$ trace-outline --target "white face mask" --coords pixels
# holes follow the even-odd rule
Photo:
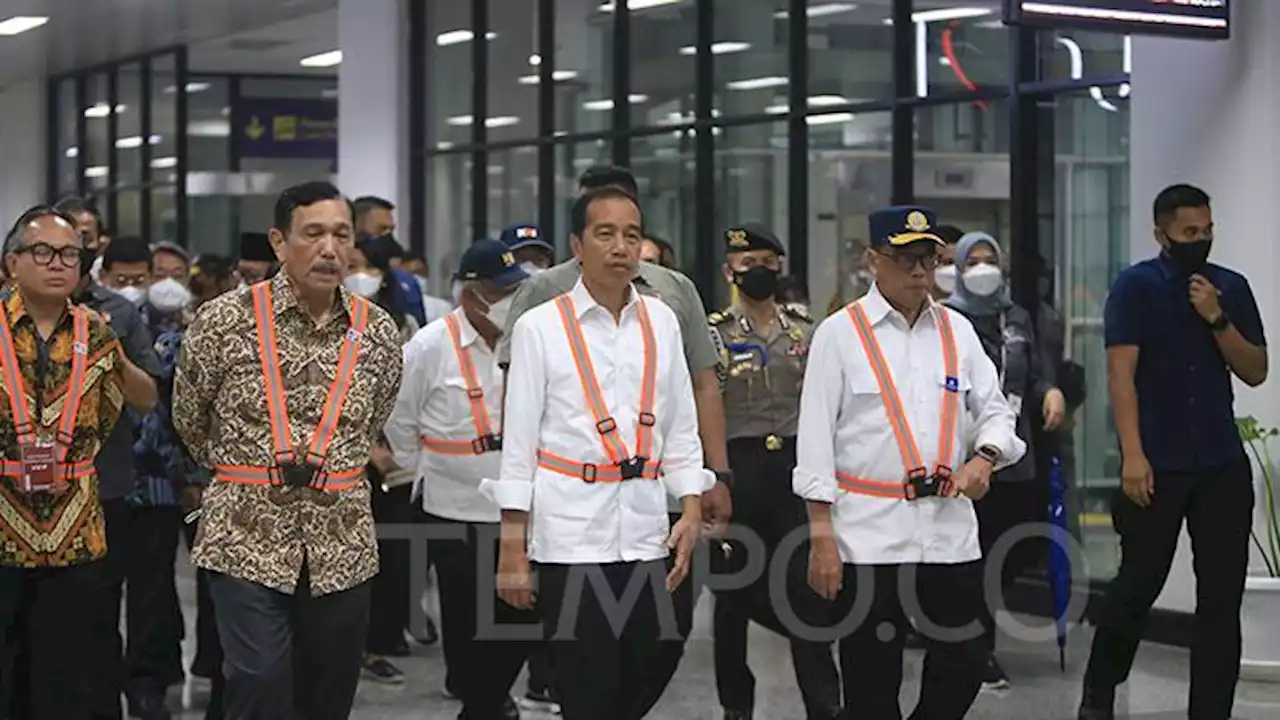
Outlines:
[[[147,293],[148,302],[158,311],[166,313],[171,313],[179,311],[186,307],[190,302],[192,297],[188,288],[178,281],[172,278],[166,278],[151,285]]]
[[[135,286],[126,286],[126,287],[115,289],[114,292],[127,300],[136,306],[140,306],[146,300],[148,295],[147,291]]]
[[[485,314],[489,321],[499,330],[505,331],[513,300],[513,295],[509,295],[489,305],[488,309]]]
[[[344,284],[347,290],[352,293],[363,297],[370,298],[377,294],[382,285],[382,277],[365,272],[357,272],[345,277]]]
[[[463,292],[463,283],[459,280],[454,280],[451,290],[451,298],[455,307],[460,306]]]
[[[520,264],[520,268],[522,269],[531,277],[535,276],[545,271],[545,268],[530,261],[527,261]]]
[[[103,260],[102,256],[96,257],[91,266],[89,273],[94,282],[99,282],[101,272],[103,265]]]
[[[936,268],[934,273],[935,283],[941,291],[949,295],[954,293],[957,279],[957,274],[955,264],[949,265],[941,265]]]
[[[965,288],[975,295],[982,297],[988,297],[996,293],[1003,284],[1003,275],[1000,268],[994,265],[983,263],[969,268],[964,272],[963,281]]]

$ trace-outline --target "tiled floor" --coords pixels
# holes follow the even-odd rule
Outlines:
[[[1079,693],[1079,681],[1087,655],[1090,630],[1081,628],[1074,631],[1069,640],[1067,672],[1059,671],[1056,646],[1004,643],[1001,657],[1014,688],[1000,694],[982,694],[968,716],[972,720],[1074,720]],[[407,675],[408,682],[399,688],[362,683],[352,718],[362,720],[455,720],[459,705],[440,696],[444,669],[439,647],[416,648],[414,656],[398,662]],[[1128,687],[1122,693],[1116,708],[1135,720],[1172,720],[1185,718],[1187,659],[1185,651],[1153,645],[1143,646]],[[659,706],[648,716],[654,720],[720,720],[715,694],[710,633],[710,597],[704,595],[696,628],[681,668]],[[757,628],[752,636],[751,657],[758,683],[757,720],[800,720],[803,716],[785,643],[777,637]],[[1280,686],[1241,684],[1236,705],[1236,720],[1280,720]],[[917,692],[922,653],[909,651],[902,699],[909,708]],[[201,719],[206,689],[199,687],[184,688],[185,720]],[[193,584],[186,569],[179,575],[188,625],[194,621]],[[525,714],[525,720],[551,720],[551,715]],[[516,688],[523,692],[523,677]]]

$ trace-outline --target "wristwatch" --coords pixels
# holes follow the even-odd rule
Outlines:
[[[1002,454],[998,448],[990,445],[983,445],[977,449],[977,455],[982,458],[990,462],[993,466],[998,464],[1002,457]]]
[[[1230,326],[1231,322],[1225,311],[1222,311],[1216,320],[1208,324],[1209,328],[1212,332],[1217,333],[1224,331]]]
[[[717,482],[724,483],[728,488],[732,489],[733,485],[733,472],[730,470],[716,470],[712,469]]]

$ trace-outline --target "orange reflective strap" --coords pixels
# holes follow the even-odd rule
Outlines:
[[[878,384],[882,401],[901,454],[906,470],[910,473],[924,468],[924,463],[910,427],[894,382],[869,320],[860,304],[854,303],[847,308]]]
[[[611,417],[598,382],[584,336],[576,315],[576,311],[572,300],[567,293],[556,298],[556,304],[564,327],[587,404],[596,424],[604,449],[612,464],[617,465],[629,459],[629,454],[623,441],[618,437],[616,421]]]
[[[948,311],[940,306],[936,306],[935,311],[943,353],[945,375],[939,438],[938,461],[939,469],[952,470],[949,466],[952,458],[959,401],[959,374],[958,355],[952,326]]]
[[[351,319],[340,350],[334,381],[330,389],[307,455],[322,463],[336,434],[338,422],[352,381],[359,354],[359,345],[367,329],[369,314],[369,301],[353,294],[349,311]]]
[[[451,313],[444,318],[449,332],[459,367],[464,381],[477,437],[482,438],[492,434],[492,428],[484,395],[475,367],[469,352],[462,344],[461,325],[456,316]],[[470,447],[469,440],[466,444]]]
[[[213,471],[217,480],[234,484],[260,486],[278,486],[282,485],[275,468],[232,465],[217,465]],[[364,478],[364,468],[357,468],[330,474],[322,470],[323,486],[326,491],[332,491],[350,489],[360,484]]]
[[[258,338],[259,357],[265,385],[268,420],[272,435],[274,457],[278,460],[292,453],[292,439],[279,364],[271,286],[268,282],[255,284],[252,289],[253,305]]]
[[[477,451],[477,442],[472,440],[453,440],[423,437],[422,442],[423,447],[435,453],[449,455],[474,455],[483,453]]]
[[[66,458],[74,438],[75,425],[84,394],[88,360],[88,346],[90,322],[89,315],[83,308],[73,306],[71,310],[73,326],[71,371],[65,392],[63,410],[59,420],[55,439],[59,446],[58,462],[62,463]],[[27,404],[27,395],[19,364],[11,331],[7,322],[0,322],[0,370],[8,391],[11,412],[19,445],[35,437],[35,430]]]
[[[16,354],[13,338],[6,318],[1,318],[0,323],[0,364],[3,374],[18,442],[21,444],[29,440],[34,434],[34,428],[27,405],[27,395]]]
[[[610,483],[620,482],[624,480],[620,468],[615,465],[599,465],[582,463],[577,461],[544,451],[539,450],[538,455],[538,463],[540,467],[559,474],[589,483],[601,482]],[[646,465],[639,477],[651,480],[657,479],[661,474],[660,464]]]
[[[652,457],[654,426],[657,420],[653,413],[655,403],[656,385],[656,344],[651,321],[646,304],[642,298],[637,298],[637,317],[642,331],[644,351],[644,361],[635,453],[636,457],[647,458]]]
[[[836,472],[837,484],[841,489],[854,493],[894,499],[903,499],[907,497],[904,484],[900,482],[885,482],[856,477],[847,473]]]

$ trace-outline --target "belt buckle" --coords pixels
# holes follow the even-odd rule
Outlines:
[[[648,458],[636,456],[619,462],[618,465],[621,480],[625,481],[642,477]]]
[[[500,451],[502,448],[502,435],[490,433],[479,437],[472,441],[473,451],[477,455],[481,455],[493,451]]]
[[[767,451],[772,452],[780,451],[783,447],[783,442],[781,438],[773,434],[771,434],[765,437],[765,447]]]

